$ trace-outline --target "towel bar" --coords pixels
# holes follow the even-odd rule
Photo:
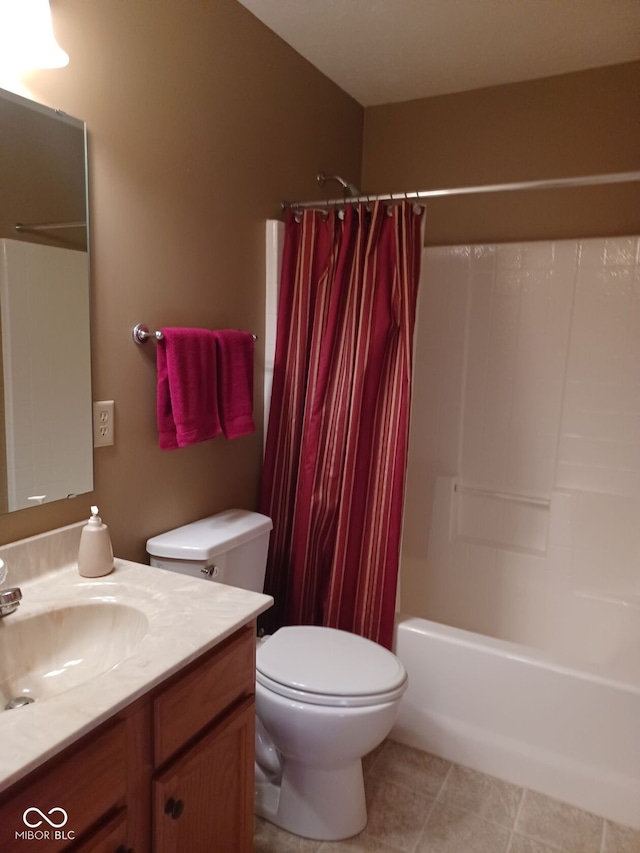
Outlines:
[[[157,340],[155,341],[163,340],[164,337],[161,331],[150,332],[146,325],[139,323],[134,326],[132,330],[132,337],[134,342],[139,345],[144,344],[149,338]],[[255,342],[258,340],[257,335],[253,334],[252,336]]]

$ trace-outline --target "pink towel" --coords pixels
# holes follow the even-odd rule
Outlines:
[[[254,340],[252,334],[234,330],[216,331],[218,383],[218,407],[225,438],[230,439],[255,432],[255,426],[252,415],[253,403],[253,386]]]
[[[183,447],[213,438],[221,433],[217,399],[216,339],[213,332],[202,329],[176,328],[162,328],[164,338],[157,343],[157,416],[160,448],[165,450]]]

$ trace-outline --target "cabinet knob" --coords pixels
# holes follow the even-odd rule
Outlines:
[[[167,801],[164,808],[165,814],[170,815],[172,819],[176,820],[182,815],[184,808],[184,801],[170,797]]]

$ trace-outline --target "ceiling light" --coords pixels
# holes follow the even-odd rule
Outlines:
[[[53,32],[49,0],[0,0],[0,73],[17,75],[37,69],[62,67],[68,64],[69,56],[57,43]]]

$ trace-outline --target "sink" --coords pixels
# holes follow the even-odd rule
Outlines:
[[[32,616],[17,617],[15,613],[0,620],[0,710],[12,699],[24,697],[38,701],[62,693],[112,669],[128,657],[148,631],[149,624],[146,616],[135,608],[115,602],[100,601],[84,603],[48,610]]]

